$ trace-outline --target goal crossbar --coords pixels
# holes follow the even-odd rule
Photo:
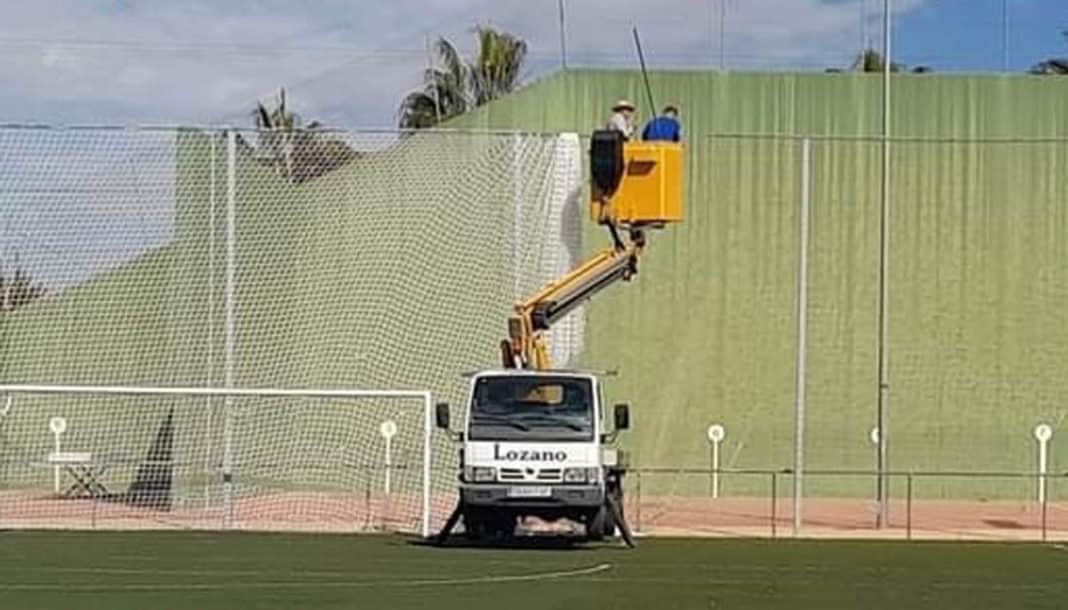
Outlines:
[[[202,387],[126,386],[23,384],[0,384],[0,394],[20,393],[41,394],[87,394],[110,395],[172,395],[219,396],[288,397],[343,398],[387,397],[424,399],[429,405],[431,399],[430,391],[404,390],[364,390],[277,388],[224,388]]]
[[[342,389],[180,387],[148,386],[82,385],[26,384],[0,384],[0,395],[25,394],[72,394],[109,396],[197,396],[236,397],[271,397],[347,399],[372,398],[408,398],[420,400],[423,406],[423,417],[422,454],[421,533],[424,538],[430,536],[431,450],[431,439],[430,432],[433,424],[431,392],[422,390],[376,390]]]

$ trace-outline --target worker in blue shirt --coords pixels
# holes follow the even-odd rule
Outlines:
[[[678,110],[675,106],[669,105],[664,108],[660,116],[654,118],[647,123],[642,132],[642,140],[647,141],[664,141],[679,142],[681,139],[681,126],[678,120]]]

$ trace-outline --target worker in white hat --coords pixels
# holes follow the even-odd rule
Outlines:
[[[625,138],[629,140],[633,135],[635,130],[634,121],[635,108],[633,104],[625,99],[620,99],[612,106],[612,114],[606,126],[608,130],[616,130],[622,132]]]

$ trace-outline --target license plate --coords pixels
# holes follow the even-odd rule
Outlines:
[[[508,489],[508,496],[520,498],[543,498],[552,496],[552,488],[548,486],[513,486]]]

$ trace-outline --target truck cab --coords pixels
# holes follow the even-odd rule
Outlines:
[[[462,414],[462,429],[453,436],[461,445],[461,466],[459,474],[460,510],[468,538],[499,538],[513,535],[519,521],[530,516],[549,522],[565,519],[584,526],[587,538],[599,539],[613,530],[610,499],[622,506],[622,466],[619,452],[613,445],[619,431],[629,428],[629,405],[616,405],[611,425],[607,422],[601,384],[597,374],[577,371],[544,371],[504,369],[478,372],[471,377],[465,408]],[[437,426],[449,428],[448,405],[438,405]]]

